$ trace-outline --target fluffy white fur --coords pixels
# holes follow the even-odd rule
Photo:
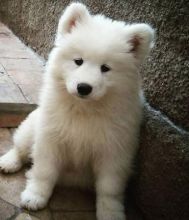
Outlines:
[[[123,195],[127,180],[132,168],[132,161],[137,148],[138,136],[142,107],[140,93],[140,77],[138,73],[138,69],[142,61],[150,50],[154,34],[152,28],[146,24],[128,24],[118,21],[114,21],[101,15],[91,15],[85,6],[80,3],[72,3],[65,11],[59,22],[55,45],[49,57],[43,86],[41,94],[39,107],[27,117],[17,130],[14,136],[14,148],[6,154],[0,158],[0,167],[5,172],[13,172],[18,171],[31,155],[33,162],[33,167],[28,175],[26,188],[21,196],[21,202],[24,207],[35,210],[42,208],[47,204],[56,183],[61,180],[64,185],[86,187],[95,186],[97,197],[97,220],[125,220],[123,201]],[[84,98],[78,97],[77,86],[80,82],[92,85],[92,92]],[[110,71],[102,73],[100,68],[104,63],[110,67]],[[73,60],[81,57],[84,61],[81,66],[77,66]]]

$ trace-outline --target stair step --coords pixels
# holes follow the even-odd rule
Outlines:
[[[0,127],[14,127],[18,126],[21,121],[27,116],[27,114],[34,110],[37,106],[38,94],[42,79],[42,75],[44,71],[44,61],[28,47],[23,43],[12,33],[10,29],[0,22]]]

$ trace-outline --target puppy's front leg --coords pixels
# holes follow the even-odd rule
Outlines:
[[[97,203],[97,219],[100,220],[126,220],[126,217],[124,211],[123,197],[124,197],[125,184],[127,175],[127,171],[122,170],[122,168],[112,160],[112,161],[109,160],[104,163],[98,168],[96,183]]]
[[[29,209],[34,210],[44,208],[48,201],[52,193],[54,187],[56,183],[58,176],[59,165],[58,162],[57,148],[56,144],[48,140],[48,136],[45,136],[47,137],[37,141],[34,147],[33,157],[33,161],[34,163],[32,168],[29,172],[26,188],[22,193],[21,196],[21,205]]]

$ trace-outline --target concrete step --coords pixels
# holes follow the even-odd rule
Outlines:
[[[38,56],[29,48],[25,45],[12,33],[10,29],[0,22],[0,127],[16,127],[26,116],[31,111],[36,108],[38,98],[38,94],[39,88],[41,84],[42,75],[44,71],[44,61]]]

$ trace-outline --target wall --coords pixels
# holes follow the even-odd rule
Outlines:
[[[157,35],[156,45],[151,56],[145,64],[141,72],[143,76],[145,93],[148,100],[152,106],[162,111],[174,121],[178,125],[189,130],[189,49],[189,27],[188,23],[189,15],[188,16],[189,1],[185,0],[144,0],[118,0],[98,0],[94,1],[90,0],[84,0],[94,14],[100,12],[115,19],[119,19],[128,22],[146,22],[151,24],[156,29]],[[40,54],[47,58],[49,51],[53,44],[58,19],[64,8],[68,5],[70,1],[62,0],[10,0],[0,0],[0,17],[4,22],[8,23],[12,30]]]

